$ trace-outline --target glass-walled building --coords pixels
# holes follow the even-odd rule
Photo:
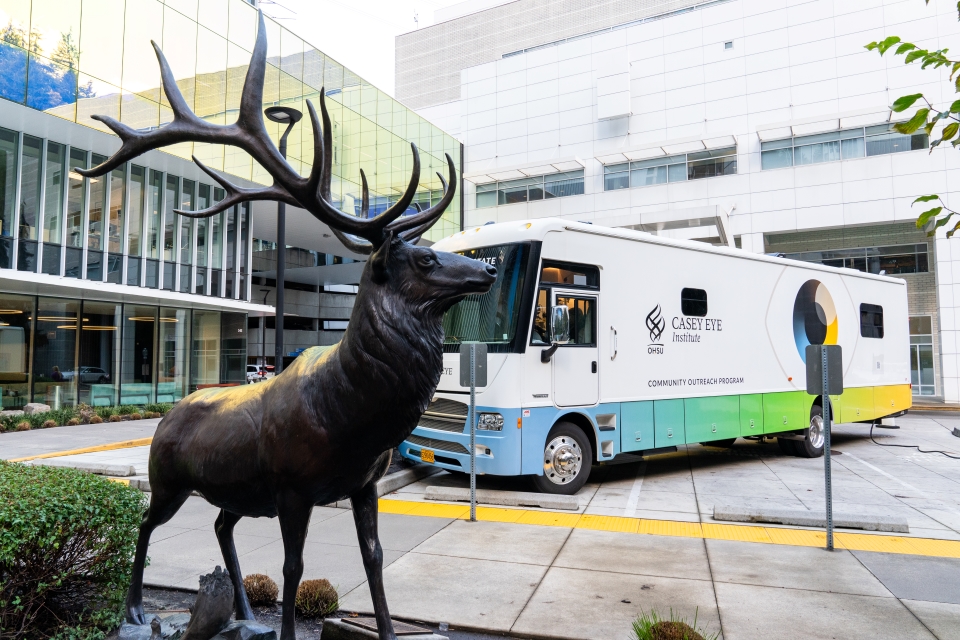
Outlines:
[[[192,154],[242,187],[271,183],[271,179],[247,153],[220,145],[185,143],[146,153],[103,176],[86,180],[77,171],[101,163],[119,148],[119,140],[91,115],[106,115],[143,132],[161,127],[172,121],[151,39],[163,49],[186,101],[199,117],[218,124],[233,123],[256,35],[257,10],[245,0],[0,0],[0,399],[5,410],[34,401],[60,406],[83,402],[93,405],[174,402],[200,387],[244,383],[249,327],[260,327],[258,354],[263,355],[272,321],[274,295],[267,294],[276,260],[274,203],[247,203],[201,221],[175,215],[174,209],[201,210],[223,199],[226,193],[191,161]],[[306,113],[308,99],[318,108],[321,89],[333,124],[333,203],[344,212],[360,215],[360,169],[368,176],[371,216],[395,202],[408,184],[412,167],[411,141],[419,147],[422,170],[415,202],[422,207],[439,200],[448,153],[459,171],[462,155],[460,143],[273,21],[266,20],[268,54],[264,106],[287,105]],[[315,286],[303,284],[311,275],[294,269],[285,325],[306,326],[305,313],[316,330],[343,331],[358,270],[341,284],[317,275]],[[288,206],[288,237],[304,255],[321,256],[303,268],[339,267],[354,260],[320,223],[298,208]],[[313,139],[308,117],[294,128],[288,143],[288,162],[303,175],[311,170]],[[460,229],[460,197],[426,237],[434,240]],[[273,247],[273,267],[254,257],[254,245]],[[308,309],[295,296],[313,293],[316,302]],[[280,125],[265,123],[275,143],[279,141]]]

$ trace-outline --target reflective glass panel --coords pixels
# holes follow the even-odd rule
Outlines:
[[[155,402],[155,377],[154,372],[157,317],[157,307],[124,305],[123,310],[121,360],[120,405],[140,405]]]
[[[171,175],[167,175],[165,183],[164,226],[163,251],[163,258],[167,261],[171,261],[175,260],[175,254],[176,246],[175,241],[176,219],[177,217],[173,210],[178,207],[179,195],[179,178]]]
[[[178,216],[180,219],[180,237],[179,260],[181,264],[192,264],[193,240],[193,228],[195,220],[189,217],[183,216]],[[179,209],[192,211],[196,210],[196,183],[191,180],[184,179]]]
[[[66,231],[66,247],[82,248],[85,180],[75,169],[85,169],[87,152],[80,149],[70,148],[70,170],[68,176],[68,193]]]
[[[15,212],[17,157],[18,133],[4,129],[0,129],[0,236],[9,237],[13,235],[14,216]],[[9,264],[4,265],[8,268]]]
[[[124,223],[123,219],[125,200],[126,165],[115,169],[110,174],[110,205],[109,228],[109,238],[108,251],[112,253],[123,253],[123,241]]]
[[[103,242],[104,225],[104,209],[106,197],[106,191],[105,187],[107,176],[102,176],[89,179],[90,197],[88,220],[88,249],[101,252],[104,248]],[[94,154],[91,162],[96,165],[106,160],[105,157]]]
[[[117,392],[121,333],[120,329],[121,305],[112,303],[86,302],[83,305],[80,333],[79,365],[76,374],[78,385],[79,402],[94,406],[113,406],[117,404]]]
[[[175,403],[187,395],[188,365],[189,311],[182,309],[160,308],[157,375],[157,402]]]
[[[29,395],[30,385],[29,353],[33,323],[34,307],[34,298],[0,293],[0,397],[4,410],[21,408],[30,401]]]
[[[192,314],[192,339],[190,378],[190,392],[207,385],[215,385],[220,383],[220,312],[210,311],[194,310]]]
[[[34,387],[33,392],[34,401],[48,404],[54,409],[76,405],[77,380],[76,375],[76,348],[78,315],[80,303],[76,301],[40,297],[38,301],[36,324],[36,333],[33,350]]]
[[[40,173],[41,139],[25,135],[23,139],[23,146],[21,176],[20,226],[19,233],[20,239],[37,240],[37,218],[39,211],[40,189]]]
[[[154,259],[159,258],[159,237],[161,221],[162,172],[150,170],[150,178],[147,186],[146,195],[145,214],[147,218],[146,225],[146,256]]]
[[[147,169],[131,164],[129,209],[128,216],[128,256],[141,256],[141,237],[142,233],[144,205],[146,196],[146,183]]]

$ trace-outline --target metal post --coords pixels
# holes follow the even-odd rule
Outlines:
[[[476,344],[470,344],[470,405],[469,409],[470,429],[470,492],[471,496],[470,509],[470,522],[476,522],[476,427],[477,420],[475,416],[476,384]]]
[[[827,550],[834,551],[832,503],[831,465],[830,460],[831,406],[828,383],[828,363],[827,348],[821,348],[822,357],[821,366],[822,374],[822,387],[823,391],[822,398],[824,441],[825,489],[827,536]]]

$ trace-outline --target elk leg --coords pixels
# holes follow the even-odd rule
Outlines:
[[[233,534],[235,525],[242,517],[222,509],[215,523],[215,530],[222,554],[234,588],[236,613],[236,620],[255,620],[244,586],[235,547]]]
[[[167,522],[173,517],[189,496],[189,491],[184,491],[172,496],[164,491],[155,489],[151,494],[150,506],[143,517],[138,537],[131,581],[125,604],[125,617],[128,622],[141,625],[146,623],[142,603],[143,574],[150,538],[154,530],[159,526]]]
[[[278,500],[278,512],[285,557],[283,568],[284,581],[283,588],[281,640],[296,640],[295,616],[295,600],[303,570],[303,551],[313,504],[303,502],[298,496],[282,495]]]
[[[380,640],[397,640],[390,616],[384,590],[382,570],[382,550],[378,535],[378,496],[375,481],[368,484],[351,496],[354,518],[363,562],[368,581],[377,622]]]

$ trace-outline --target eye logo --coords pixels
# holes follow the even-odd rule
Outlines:
[[[665,327],[665,321],[662,315],[662,311],[660,305],[657,305],[646,317],[646,325],[649,331],[650,339],[652,343],[658,343],[659,340]]]
[[[836,308],[828,290],[823,283],[816,280],[810,280],[802,285],[796,297],[793,313],[793,323],[795,342],[801,358],[805,361],[805,349],[809,345],[837,344],[838,332],[838,321]]]

